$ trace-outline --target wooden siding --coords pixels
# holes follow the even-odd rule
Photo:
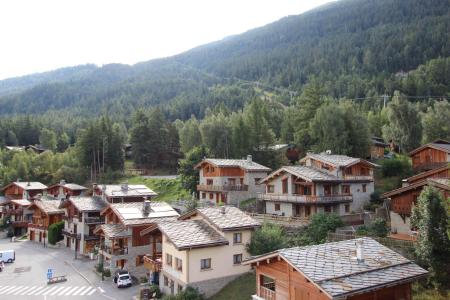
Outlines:
[[[141,236],[140,233],[143,230],[149,227],[148,225],[144,226],[140,226],[132,227],[132,246],[134,247],[139,246],[150,245],[150,239],[151,235],[148,234],[148,235]]]
[[[335,169],[336,168],[331,165],[317,160],[311,159],[311,165],[316,168],[320,170],[326,170],[330,172],[333,172]]]
[[[74,196],[78,196],[80,195],[82,191],[80,190],[76,190],[76,191],[66,188],[68,187],[63,187],[63,194],[65,195]],[[60,186],[55,186],[48,189],[47,190],[47,194],[57,197],[59,194]]]
[[[203,177],[218,177],[231,176],[236,177],[241,176],[242,178],[245,174],[244,170],[238,167],[230,167],[224,168],[216,167],[208,163],[206,163],[202,165]]]
[[[358,176],[370,176],[371,174],[371,170],[372,168],[363,163],[359,163],[346,168],[345,167],[344,173],[345,175]]]
[[[370,158],[373,159],[377,159],[382,158],[384,157],[384,153],[385,149],[383,146],[373,145],[372,145],[370,149]]]
[[[16,185],[12,184],[4,190],[4,195],[15,199],[21,199],[23,195],[23,189]]]
[[[438,163],[444,163],[448,161],[448,154],[444,151],[436,149],[429,147],[427,147],[412,155],[412,166],[414,170],[425,170],[435,168],[432,166],[438,165]]]
[[[414,189],[409,190],[399,194],[391,196],[391,210],[398,214],[402,215],[411,216],[412,204],[416,203],[417,199],[422,191],[425,185],[421,185]],[[450,192],[444,190],[440,190],[443,194],[446,199],[450,196]]]
[[[447,168],[440,171],[436,171],[434,170],[429,172],[432,172],[428,174],[428,172],[424,174],[422,173],[410,179],[408,179],[408,183],[413,184],[417,182],[421,181],[427,178],[450,178],[450,167],[447,167]]]

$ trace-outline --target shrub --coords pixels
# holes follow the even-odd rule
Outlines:
[[[171,295],[165,296],[164,295],[163,300],[203,300],[205,299],[203,295],[199,292],[197,288],[194,288],[189,286],[184,290],[175,295]]]
[[[163,296],[162,295],[161,291],[158,285],[152,284],[149,289],[151,294],[155,293],[155,297],[158,299],[159,299]]]
[[[399,156],[401,157],[396,157],[391,159],[387,159],[382,161],[382,168],[381,170],[384,177],[402,176],[403,177],[408,176],[412,174],[412,168],[410,163],[407,157],[403,157]]]
[[[61,222],[55,223],[53,224],[48,227],[48,242],[53,245],[55,245],[55,244],[63,239],[62,231],[64,227],[64,221],[59,221]]]
[[[298,241],[298,245],[311,245],[325,243],[329,232],[334,232],[338,228],[344,226],[343,222],[339,216],[335,214],[317,213],[312,217],[310,225],[309,224],[307,228]]]
[[[96,265],[96,271],[100,273],[103,272],[103,264],[100,263]]]
[[[252,255],[258,255],[266,253],[282,248],[286,246],[286,241],[283,228],[278,225],[266,222],[260,227],[256,230],[252,236],[251,240],[247,247],[248,252]]]
[[[148,282],[148,278],[146,276],[142,276],[139,278],[139,282],[142,283],[147,283]]]
[[[369,232],[372,236],[381,237],[386,237],[389,232],[389,228],[387,225],[385,220],[381,218],[376,218],[369,226]]]
[[[110,277],[111,275],[111,270],[109,269],[104,269],[103,271],[103,275],[106,277]]]

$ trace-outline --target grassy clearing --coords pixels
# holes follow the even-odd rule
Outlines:
[[[159,195],[154,199],[158,201],[164,201],[169,202],[174,201],[180,199],[189,199],[191,196],[188,191],[183,188],[179,179],[147,179],[139,176],[128,178],[128,184],[143,184],[145,185],[157,193]]]
[[[229,299],[238,300],[246,300],[251,299],[251,295],[255,294],[256,284],[255,273],[248,273],[236,279],[223,288],[219,293],[208,299],[213,300],[231,300]]]
[[[430,289],[425,289],[421,286],[418,284],[414,284],[416,285],[413,285],[412,293],[413,297],[414,300],[446,300],[450,299],[450,291],[447,291],[443,293],[439,293],[438,291]]]

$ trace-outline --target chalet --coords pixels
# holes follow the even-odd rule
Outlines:
[[[87,190],[87,188],[83,186],[77,184],[71,183],[67,183],[63,180],[62,180],[57,184],[55,184],[47,188],[47,195],[49,195],[59,199],[63,199],[72,196],[84,196]]]
[[[242,265],[241,262],[249,257],[245,245],[250,242],[251,236],[254,229],[261,225],[236,207],[226,206],[219,207],[199,208],[179,217],[178,220],[171,220],[158,222],[142,231],[141,236],[152,236],[154,241],[162,242],[162,247],[152,245],[151,249],[160,248],[160,251],[144,257],[144,265],[149,272],[152,281],[157,282],[164,293],[173,295],[184,289],[188,285],[199,289],[208,298],[216,293],[228,283],[239,276],[249,271],[251,267]]]
[[[126,183],[118,185],[94,185],[94,194],[102,197],[106,201],[110,203],[140,202],[142,202],[145,200],[149,200],[158,195],[156,193],[144,185],[130,185]]]
[[[370,159],[379,159],[384,157],[385,149],[389,147],[389,144],[385,143],[383,139],[379,137],[372,137],[371,140],[370,155]]]
[[[402,187],[386,193],[382,194],[382,199],[389,199],[390,205],[391,232],[403,235],[411,235],[411,227],[410,220],[412,208],[417,199],[425,186],[432,186],[440,190],[445,198],[450,196],[450,178],[440,178],[430,177],[420,180],[416,177],[414,180],[408,179],[411,183],[406,183],[406,185]]]
[[[107,207],[108,203],[99,197],[97,196],[90,196],[86,197],[82,196],[72,196],[69,198],[64,200],[59,207],[65,210],[65,214],[63,217],[65,224],[63,232],[64,240],[64,244],[71,249],[82,255],[89,255],[93,250],[95,246],[99,246],[100,236],[94,234],[94,231],[97,225],[104,224],[104,218],[100,216],[100,212]]]
[[[242,200],[251,198],[255,198],[257,194],[264,191],[264,186],[260,185],[259,181],[266,176],[271,169],[252,161],[252,156],[250,155],[245,159],[240,160],[236,159],[212,159],[204,158],[195,168],[200,170],[200,181],[197,190],[199,193],[199,198],[203,200],[208,200],[211,202],[237,205]]]
[[[428,272],[399,254],[369,238],[358,239],[310,246],[283,249],[247,260],[242,264],[254,266],[256,273],[256,294],[251,297],[255,300],[305,300],[314,299],[318,300],[335,299],[361,300],[378,299],[412,299],[411,293],[411,283],[427,276]]]
[[[442,140],[436,140],[435,142],[429,143],[418,148],[410,152],[409,155],[412,159],[412,167],[415,172],[421,172],[431,170],[435,168],[441,167],[450,163],[450,142]]]
[[[3,219],[5,217],[5,213],[4,215],[3,210],[8,208],[8,206],[7,206],[10,202],[11,201],[7,198],[3,196],[0,196],[0,219]]]
[[[53,224],[62,221],[62,219],[65,211],[59,208],[60,201],[58,200],[46,197],[43,197],[39,200],[34,200],[28,209],[33,210],[32,222],[28,224],[28,235],[30,240],[33,241],[47,243],[48,241],[48,227]]]
[[[36,153],[36,154],[40,154],[48,150],[48,149],[44,147],[41,145],[29,145],[24,147],[24,149],[27,151],[32,151]]]
[[[2,214],[4,218],[9,218],[9,221],[13,229],[14,236],[19,236],[27,232],[28,225],[32,220],[33,211],[28,208],[33,204],[29,200],[23,199],[11,199],[7,204],[3,206],[3,210]]]
[[[44,192],[47,188],[47,186],[39,182],[29,182],[31,181],[25,182],[17,181],[9,184],[2,188],[2,191],[5,197],[11,199],[25,199],[30,200],[35,196],[39,194],[44,194]]]
[[[277,170],[260,181],[266,186],[265,193],[258,194],[258,200],[264,201],[265,214],[275,214],[290,217],[297,217],[309,219],[314,214],[320,212],[333,212],[339,215],[343,215],[362,210],[365,203],[370,200],[370,195],[374,190],[374,183],[373,170],[376,165],[363,159],[349,157],[343,155],[319,154],[308,153],[306,157],[301,160],[302,165],[290,166],[285,166]]]
[[[164,202],[153,202],[146,200],[142,202],[112,203],[101,211],[101,215],[105,220],[105,224],[100,225],[95,228],[94,233],[101,236],[101,249],[99,253],[107,260],[104,264],[112,270],[119,268],[125,268],[136,273],[146,274],[143,265],[143,256],[149,253],[150,237],[141,237],[140,232],[144,229],[156,222],[168,219],[173,219],[180,216],[171,206]]]

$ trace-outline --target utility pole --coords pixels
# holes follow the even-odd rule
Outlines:
[[[388,100],[388,95],[384,94],[383,96],[382,94],[383,100],[383,108],[386,108],[386,104]]]

